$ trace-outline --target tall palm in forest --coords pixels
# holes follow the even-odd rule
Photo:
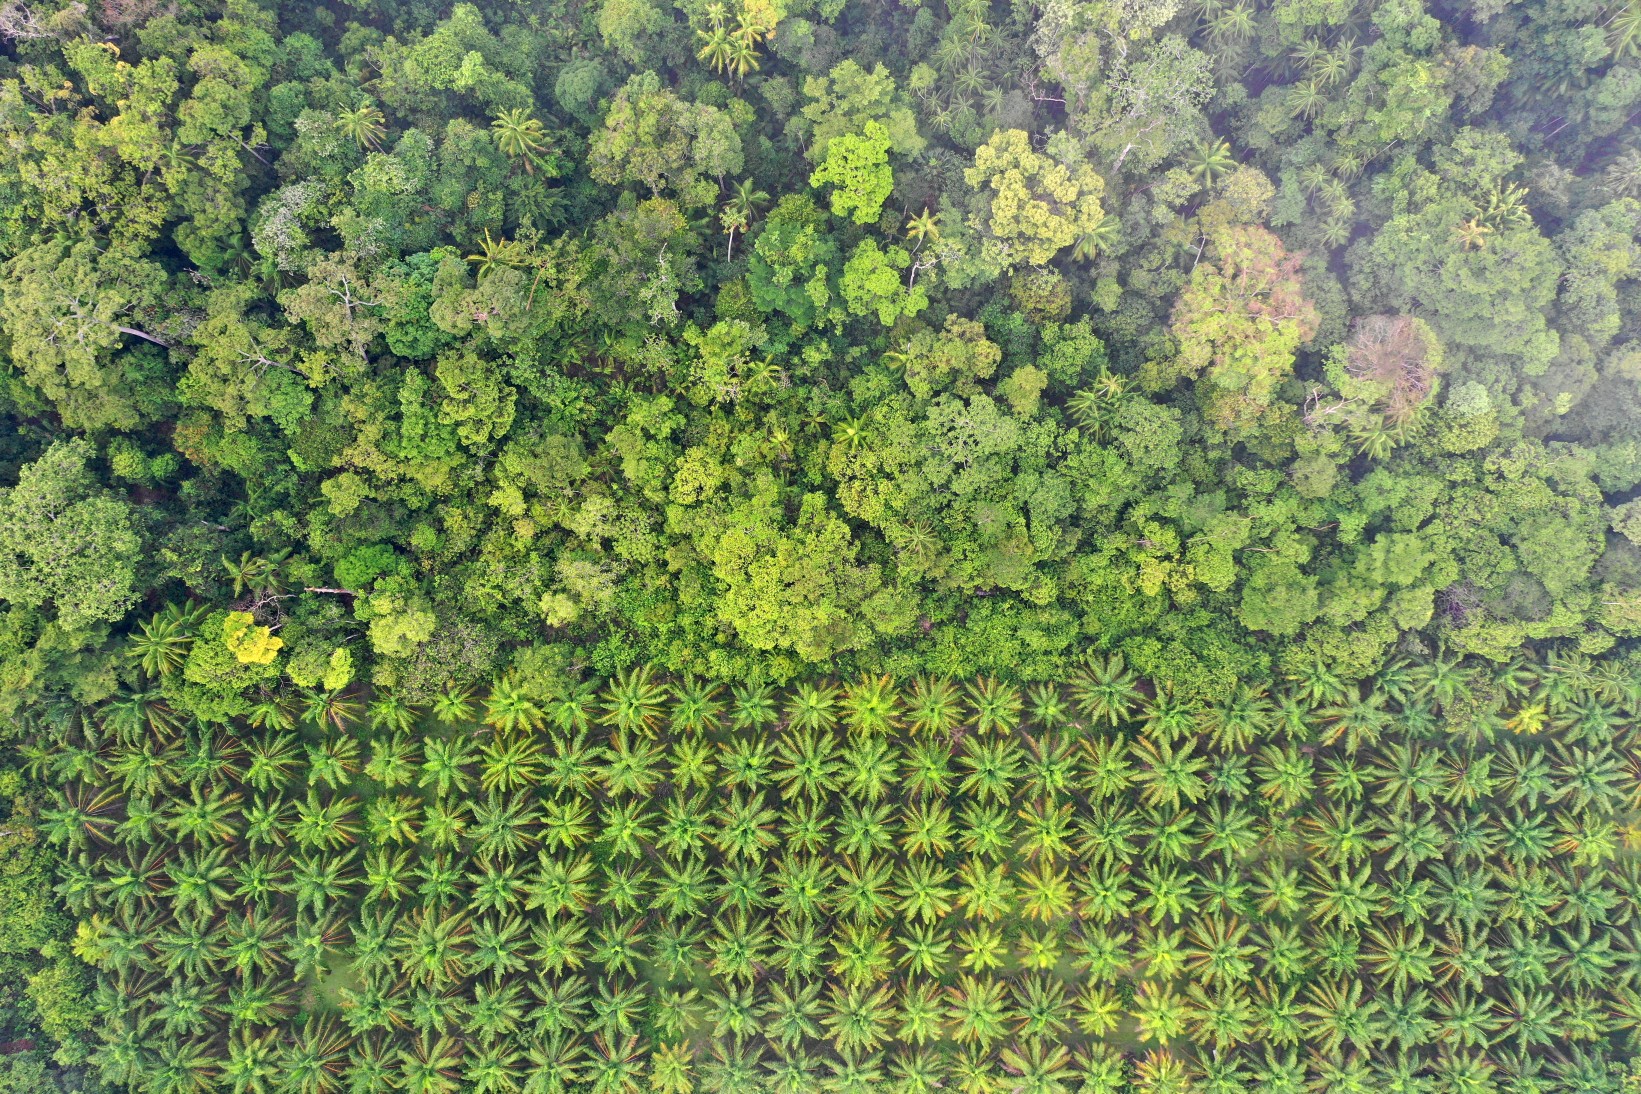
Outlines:
[[[541,167],[552,146],[542,122],[533,116],[527,108],[513,108],[500,111],[492,121],[491,129],[498,147],[509,159],[522,163],[526,172],[532,174]]]
[[[926,206],[921,212],[908,218],[905,230],[907,237],[917,243],[915,251],[921,251],[926,244],[937,242],[941,236],[935,216]]]
[[[171,603],[139,627],[137,632],[127,639],[127,654],[149,678],[165,677],[182,667],[192,646],[195,629],[204,616],[207,608],[190,601],[184,607]]]
[[[706,62],[717,72],[729,67],[732,51],[730,42],[731,32],[726,23],[722,4],[714,3],[707,6],[706,11],[710,25],[708,29],[698,30],[696,35],[700,45],[696,55],[698,59]]]
[[[236,560],[221,555],[221,565],[231,580],[234,596],[239,597],[243,593],[260,594],[277,592],[285,586],[282,566],[291,552],[286,549],[271,555],[257,555],[247,550]]]
[[[481,279],[500,269],[507,268],[521,268],[527,264],[528,252],[523,244],[516,240],[494,238],[487,226],[477,252],[467,255],[467,261],[474,266],[475,276]]]
[[[1187,164],[1193,176],[1211,187],[1236,167],[1236,161],[1226,140],[1219,140],[1198,142],[1187,157]]]
[[[353,109],[339,112],[336,121],[336,128],[345,137],[355,142],[362,149],[377,151],[381,148],[381,141],[386,132],[384,115],[373,103],[365,102]]]
[[[769,201],[769,193],[757,188],[752,179],[743,179],[732,187],[721,212],[721,223],[729,238],[725,261],[732,259],[736,232],[746,233],[756,216]]]
[[[1077,261],[1086,262],[1093,260],[1103,251],[1109,250],[1118,239],[1121,232],[1121,220],[1113,214],[1107,214],[1091,229],[1078,235],[1073,243],[1072,258]]]

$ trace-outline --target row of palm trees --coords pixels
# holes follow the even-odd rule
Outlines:
[[[1457,752],[1399,744],[1372,756],[1318,758],[1301,745],[1271,746],[1210,761],[1184,747],[1091,738],[1078,748],[1057,737],[915,742],[904,750],[870,737],[846,745],[810,731],[785,733],[779,740],[681,741],[671,748],[618,736],[602,747],[584,733],[550,737],[547,747],[527,738],[481,740],[461,732],[421,740],[402,732],[378,735],[369,745],[338,735],[303,744],[294,733],[274,733],[243,748],[207,728],[176,741],[62,749],[37,761],[69,780],[43,822],[53,837],[77,850],[95,844],[338,848],[357,843],[446,846],[544,842],[549,848],[615,847],[635,856],[642,845],[670,856],[707,851],[731,859],[824,838],[845,852],[899,849],[916,858],[982,857],[1131,863],[1136,858],[1241,857],[1255,848],[1281,845],[1319,861],[1352,864],[1384,851],[1389,862],[1501,861],[1520,868],[1558,857],[1580,866],[1613,861],[1633,834],[1626,826],[1636,801],[1636,764],[1626,749],[1509,744],[1498,753]]]
[[[585,727],[596,723],[651,737],[663,727],[678,732],[727,727],[761,731],[777,725],[858,731],[900,729],[938,734],[1137,725],[1160,727],[1166,737],[1197,726],[1240,743],[1284,734],[1353,748],[1395,732],[1419,737],[1439,729],[1473,742],[1546,732],[1598,744],[1641,710],[1641,668],[1620,656],[1598,661],[1573,649],[1551,649],[1541,662],[1519,657],[1498,664],[1439,651],[1427,658],[1399,658],[1368,681],[1346,680],[1321,661],[1300,665],[1275,687],[1236,686],[1217,703],[1182,697],[1143,681],[1118,654],[1091,654],[1067,682],[1020,685],[987,676],[965,683],[924,675],[903,684],[886,675],[798,684],[781,695],[772,683],[750,682],[730,686],[689,676],[667,681],[653,665],[638,665],[602,684],[588,680],[538,695],[512,674],[494,680],[481,702],[470,689],[453,687],[432,701],[428,714],[449,725],[479,719],[500,730]],[[127,653],[147,680],[161,684],[183,666],[206,609],[191,602],[169,605],[127,638]],[[345,695],[265,695],[251,721],[289,728],[300,717],[347,726],[361,718],[361,704]],[[380,695],[365,708],[371,725],[409,728],[419,713],[391,695]],[[1081,414],[1091,422],[1101,418],[1101,392],[1092,391]],[[254,570],[267,560],[247,557],[229,569]],[[1105,395],[1120,397],[1120,385]]]
[[[1059,982],[1035,977],[1003,990],[993,981],[967,981],[943,998],[885,987],[859,992],[778,986],[762,1001],[734,989],[665,994],[646,999],[641,985],[543,984],[526,996],[501,987],[460,1005],[423,989],[382,1004],[408,1015],[406,1033],[357,1032],[333,1015],[312,1015],[281,1027],[243,1023],[225,1040],[189,1034],[222,1010],[269,1007],[255,987],[129,986],[154,991],[159,1005],[147,1021],[115,1018],[97,1060],[108,1078],[136,1089],[180,1090],[639,1091],[965,1091],[1111,1091],[1367,1090],[1373,1085],[1434,1092],[1509,1089],[1619,1091],[1622,1074],[1602,1048],[1558,1037],[1552,1016],[1583,1007],[1580,999],[1517,998],[1511,1004],[1534,1016],[1534,1033],[1490,1045],[1497,1018],[1462,991],[1434,998],[1420,991],[1369,1009],[1344,986],[1314,992],[1301,1002],[1279,996],[1257,1004],[1284,1014],[1293,1031],[1243,1050],[1188,1053],[1157,1046],[1128,1055],[1106,1041],[1074,1037],[1071,1026],[1096,1010],[1069,1007]],[[1188,1000],[1161,991],[1138,997],[1143,1023],[1156,1028],[1180,1024],[1209,1044],[1240,1022],[1248,1001],[1194,988]],[[569,1031],[559,1016],[570,1010],[595,1015],[597,1032]],[[631,1032],[633,1009],[653,1014],[657,1035]],[[438,1016],[460,1010],[466,1032],[441,1029]],[[936,1038],[946,1014],[955,1014],[958,1037]],[[712,1032],[695,1039],[681,1034],[689,1024],[711,1025]],[[292,1009],[289,990],[273,993],[275,1007]],[[735,1033],[736,1028],[763,1030],[763,1038]],[[1297,1046],[1301,1030],[1319,1047]]]

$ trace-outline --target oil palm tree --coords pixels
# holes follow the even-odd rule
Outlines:
[[[347,788],[359,770],[359,742],[352,737],[334,736],[308,746],[305,751],[309,784],[316,787],[322,785],[333,791]]]
[[[84,849],[94,841],[103,843],[111,842],[120,798],[112,787],[94,787],[75,783],[60,792],[57,803],[41,810],[41,827],[47,838],[75,850]]]
[[[388,735],[379,736],[372,740],[369,761],[365,764],[364,773],[370,779],[388,789],[412,785],[418,772],[420,757],[419,739],[403,732],[396,732]]]
[[[362,832],[362,827],[356,815],[356,800],[346,796],[336,796],[324,801],[315,790],[310,789],[306,798],[295,802],[295,822],[292,827],[292,837],[298,847],[307,850],[335,850],[356,843]]]
[[[1195,741],[1187,741],[1182,747],[1143,738],[1134,745],[1134,756],[1140,762],[1134,776],[1142,801],[1152,806],[1165,804],[1177,809],[1185,802],[1193,804],[1203,799],[1207,788],[1201,773],[1207,766],[1206,758],[1193,755]]]
[[[411,1043],[400,1051],[397,1075],[399,1087],[409,1094],[453,1094],[461,1088],[460,1081],[463,1052],[458,1042],[447,1036],[436,1036],[424,1031]]]
[[[959,759],[959,767],[968,771],[959,784],[959,792],[964,795],[972,795],[980,805],[989,802],[1005,806],[1012,800],[1016,781],[1023,760],[1018,743],[1008,738],[991,738],[970,737],[965,739],[963,753]]]
[[[749,681],[733,686],[731,692],[731,723],[738,730],[756,730],[775,721],[777,716],[777,710],[774,698],[774,689],[769,685],[760,681]]]
[[[667,692],[666,686],[654,679],[653,667],[643,664],[632,668],[606,685],[603,704],[603,721],[624,733],[635,733],[647,737],[653,736],[663,714]]]
[[[542,710],[524,690],[517,677],[508,674],[491,683],[491,692],[484,701],[484,722],[505,735],[515,735],[542,728],[543,719]]]
[[[205,791],[197,784],[190,787],[188,798],[174,797],[166,809],[164,826],[179,842],[186,841],[196,846],[208,846],[215,843],[233,843],[239,834],[241,821],[240,805],[242,798],[240,793],[219,785]]]
[[[904,717],[915,734],[949,734],[960,725],[964,713],[959,688],[949,680],[941,677],[920,676],[913,680]]]
[[[1326,720],[1322,743],[1331,745],[1342,740],[1348,753],[1355,753],[1364,745],[1375,745],[1391,723],[1390,715],[1384,708],[1384,696],[1379,692],[1370,690],[1366,695],[1348,694],[1339,702],[1322,710],[1320,714]]]
[[[980,733],[1011,733],[1018,727],[1023,701],[1018,689],[1011,684],[987,676],[973,681],[966,688],[966,696],[974,714],[975,729]]]
[[[249,1025],[239,1028],[235,1036],[230,1037],[227,1043],[227,1057],[222,1069],[222,1082],[236,1094],[261,1094],[272,1089],[275,1080],[279,1073],[281,1054],[276,1031]]]
[[[1134,673],[1128,669],[1120,652],[1106,657],[1091,653],[1071,680],[1071,696],[1079,711],[1095,722],[1104,721],[1113,726],[1128,719],[1131,713],[1145,698]]]
[[[393,693],[381,693],[367,706],[367,717],[372,728],[404,732],[410,730],[416,722],[416,710]]]
[[[451,726],[460,725],[471,721],[476,713],[470,690],[456,684],[449,684],[432,699],[431,709],[434,716],[441,724]]]
[[[1313,707],[1343,702],[1349,689],[1345,681],[1327,664],[1319,657],[1314,657],[1301,663],[1286,676],[1297,698]]]
[[[837,706],[840,690],[834,683],[824,682],[819,684],[802,683],[789,693],[785,711],[788,721],[796,727],[819,730],[829,730],[835,725],[838,717]]]
[[[947,989],[948,1033],[958,1044],[988,1049],[1006,1036],[1009,1013],[1004,985],[994,978],[960,975],[954,985]]]
[[[1233,687],[1223,702],[1204,711],[1202,721],[1216,747],[1224,751],[1234,751],[1244,749],[1257,740],[1266,737],[1270,731],[1271,704],[1264,690],[1239,683]]]
[[[649,794],[662,777],[661,760],[665,753],[664,746],[632,738],[624,731],[618,729],[611,737],[604,754],[605,760],[601,775],[606,791],[612,795],[632,794],[642,796]]]
[[[151,736],[167,741],[174,738],[180,726],[179,720],[160,690],[122,691],[99,710],[102,728],[111,733],[116,742],[122,744],[140,744]],[[60,754],[56,749],[49,754],[55,756]],[[25,740],[24,747],[32,747]]]
[[[783,797],[789,801],[801,797],[824,802],[837,789],[839,766],[835,739],[832,734],[808,729],[789,728],[782,736],[776,748],[776,757],[783,770],[778,777]]]
[[[693,1077],[693,1054],[688,1042],[681,1041],[673,1043],[662,1043],[657,1046],[650,1057],[649,1086],[657,1094],[691,1094],[695,1088],[695,1081]]]
[[[302,720],[317,727],[331,726],[339,731],[346,731],[350,725],[358,719],[360,712],[360,703],[341,689],[326,691],[311,691],[306,694],[302,716]]]
[[[297,911],[306,910],[315,916],[322,916],[331,904],[341,901],[349,895],[356,880],[354,865],[357,849],[350,849],[342,853],[301,853],[291,856],[291,892]]]
[[[490,741],[480,753],[480,786],[487,792],[499,790],[509,792],[536,785],[543,779],[542,752],[539,744],[529,738],[511,736]]]
[[[174,744],[161,744],[151,740],[144,740],[141,744],[116,747],[106,765],[108,777],[118,783],[121,793],[128,798],[132,796],[152,798],[162,793],[177,780],[179,751]]]
[[[722,686],[701,680],[686,673],[683,678],[672,686],[672,700],[671,725],[674,730],[687,734],[701,733],[717,727],[722,710],[722,704],[719,698]]]

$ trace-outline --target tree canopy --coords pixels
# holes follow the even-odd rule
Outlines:
[[[1612,1091],[1637,1081],[1635,685],[1641,674],[1641,20],[1635,0],[760,1],[0,0],[0,896],[0,1088],[67,1091],[886,1092]]]

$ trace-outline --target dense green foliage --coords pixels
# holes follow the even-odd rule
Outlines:
[[[923,1089],[924,1065],[966,1090],[1127,1082],[1144,1089],[1610,1090],[1635,1054],[1636,701],[1641,592],[1641,0],[344,0],[0,0],[0,642],[0,1089],[482,1089],[474,1061],[561,1050],[579,1063],[573,1090],[756,1090],[778,1065],[839,1089]],[[529,1035],[473,1027],[501,993],[549,982],[471,963],[480,932],[508,914],[524,934],[586,926],[584,962],[549,979],[585,986],[589,1009],[557,1033],[527,1008]],[[420,886],[368,895],[382,862],[441,878],[586,854],[589,887],[572,908],[471,906]],[[671,914],[622,893],[667,878],[661,810],[681,793],[720,831],[768,808],[777,847],[741,850],[704,835],[707,905]],[[798,740],[909,771],[928,749],[951,751],[952,781],[921,791],[844,782],[792,796],[777,773]],[[864,939],[882,917],[889,968],[726,971],[722,948],[808,923],[828,947]],[[799,854],[829,879],[802,913],[735,895],[756,859],[774,876]],[[699,929],[710,976],[687,1023],[652,1008],[689,978],[655,960],[666,940]],[[994,917],[901,903],[991,869],[1015,895]],[[870,812],[888,845],[788,847],[781,827],[807,815],[841,830]],[[1001,1008],[998,1033],[962,1036],[950,1012],[973,986]],[[777,991],[815,992],[816,1032],[771,1026]],[[838,903],[861,869],[886,886],[889,912]],[[623,756],[655,750],[657,798],[623,785]],[[949,847],[903,842],[942,800],[954,826]],[[458,954],[442,971],[408,956],[439,922]],[[939,727],[911,714],[940,680],[963,698]],[[590,843],[558,846],[542,826],[586,807]],[[963,938],[996,931],[1002,965],[962,967]],[[1123,711],[1088,698],[1096,672],[1136,682]],[[289,859],[289,879],[242,900],[244,870]],[[956,843],[981,810],[1011,831],[988,849]],[[1089,886],[1127,874],[1135,904],[1104,912]],[[1249,894],[1290,864],[1301,908]],[[697,747],[718,767],[680,791],[673,760]],[[1098,841],[1120,812],[1137,826],[1129,862]],[[429,838],[428,811],[464,809],[469,833]],[[562,749],[583,748],[596,778],[560,784]],[[943,959],[907,957],[909,931],[951,938]],[[355,931],[391,921],[387,956],[362,957]],[[842,727],[801,709],[835,679]],[[1122,966],[1098,966],[1091,945],[1127,935]],[[1002,765],[986,790],[970,779],[979,748]],[[1061,868],[1069,903],[1029,904]],[[733,766],[767,747],[771,785]],[[476,842],[480,810],[519,829]],[[1394,791],[1406,762],[1434,787]],[[298,1067],[300,1046],[350,1062]],[[1304,768],[1312,790],[1264,792]],[[1298,964],[1264,970],[1289,938]],[[769,716],[729,713],[768,693]],[[486,755],[527,756],[500,777]]]
[[[281,632],[289,664],[316,665],[347,644],[361,672],[413,699],[489,679],[521,646],[573,647],[604,675],[644,662],[717,680],[789,680],[821,670],[1059,678],[1092,645],[1188,695],[1213,695],[1319,656],[1364,677],[1409,639],[1501,659],[1537,640],[1599,653],[1641,632],[1641,533],[1628,496],[1641,480],[1636,352],[1641,81],[1632,8],[1536,3],[1425,12],[1418,3],[1119,5],[1098,0],[899,6],[605,2],[582,7],[260,6],[240,0],[176,9],[11,4],[0,19],[0,308],[10,494],[0,526],[9,703],[67,686],[94,700],[116,684],[83,664],[140,595],[239,604]],[[225,559],[260,566],[253,598]]]

